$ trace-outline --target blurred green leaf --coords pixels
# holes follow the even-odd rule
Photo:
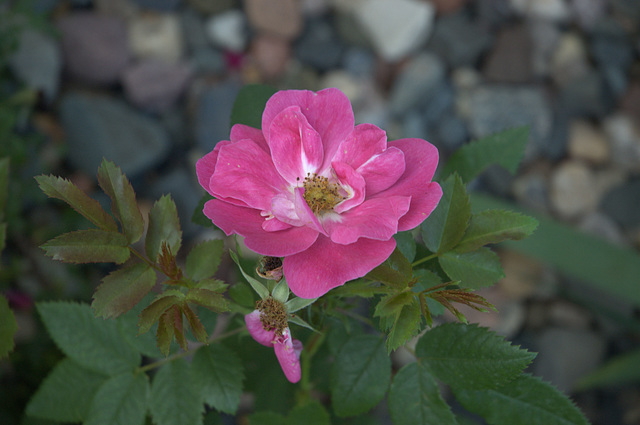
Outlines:
[[[378,281],[395,288],[405,288],[408,284],[412,276],[412,268],[411,264],[397,247],[388,259],[384,261],[381,265],[375,268],[365,276],[368,279]]]
[[[474,391],[468,390],[454,390],[457,399],[466,409],[481,416],[491,425],[500,425],[504,424],[517,425],[547,425],[551,424],[568,425],[588,425],[588,421],[571,400],[551,385],[539,379],[528,374],[523,374],[516,379],[502,386],[492,389]]]
[[[130,425],[144,425],[149,395],[149,383],[147,375],[143,373],[136,374],[126,373],[110,378],[101,385],[94,397],[83,425],[125,424]]]
[[[103,159],[102,163],[98,170],[98,181],[100,186],[103,190],[111,199],[111,208],[116,218],[120,221],[123,231],[126,236],[129,243],[134,243],[140,239],[144,230],[144,222],[136,201],[135,193],[130,183],[120,169],[113,162]]]
[[[376,306],[374,313],[374,317],[394,315],[398,314],[404,306],[410,304],[414,298],[415,294],[409,291],[404,291],[399,293],[391,294],[382,297]]]
[[[429,425],[433,424],[444,425],[456,425],[457,422],[450,408],[442,397],[437,383],[426,367],[419,362],[414,362],[403,367],[394,377],[389,393],[388,399],[389,411],[394,424],[411,425]]]
[[[18,326],[13,312],[10,308],[7,299],[0,293],[0,359],[1,359],[8,355],[14,349],[14,336],[18,328]]]
[[[7,223],[0,223],[0,254],[4,250],[6,242]],[[2,265],[0,262],[0,269]]]
[[[447,177],[456,171],[465,183],[470,181],[492,164],[499,164],[514,175],[522,159],[528,141],[529,127],[517,127],[487,136],[464,146],[455,152],[446,163],[441,173],[441,180]]]
[[[428,249],[435,253],[439,253],[448,251],[457,245],[462,238],[467,228],[471,214],[469,199],[464,185],[461,179],[457,174],[452,174],[442,185],[443,195],[437,207],[421,225],[422,237],[424,242]]]
[[[9,184],[10,158],[6,157],[0,159],[0,222],[4,220],[4,213],[6,209],[8,196]]]
[[[237,96],[232,109],[231,116],[231,126],[238,124],[242,124],[250,126],[254,128],[260,129],[262,125],[262,114],[268,100],[277,90],[273,87],[265,85],[253,84],[249,84],[242,87]]]
[[[527,211],[513,204],[484,195],[474,194],[472,200],[474,211],[481,211],[487,209],[506,209],[518,211],[535,217],[540,223],[536,232],[531,236],[521,241],[515,242],[505,241],[504,246],[541,260],[555,267],[561,272],[572,276],[594,287],[616,296],[638,307],[640,306],[640,293],[637,282],[640,275],[640,257],[637,252],[614,245],[596,237],[584,233],[544,216]]]
[[[235,352],[221,344],[214,344],[201,347],[195,353],[191,367],[192,377],[193,382],[206,403],[218,411],[234,415],[237,411],[243,389],[244,373],[242,363]]]
[[[626,384],[636,383],[640,382],[640,368],[637,366],[640,365],[640,350],[636,350],[614,357],[603,365],[600,368],[581,378],[576,385],[575,389],[580,391],[589,390],[596,388],[600,388],[620,386]]]
[[[286,425],[298,425],[302,424],[307,425],[331,425],[330,416],[322,404],[318,401],[313,399],[305,403],[298,405],[292,409],[287,418]]]
[[[460,281],[460,286],[475,289],[490,286],[505,276],[498,256],[494,252],[487,248],[481,248],[476,251],[463,253],[459,253],[451,251],[445,253],[439,257],[439,262],[442,268],[453,281]]]
[[[100,386],[107,380],[107,376],[84,367],[68,358],[63,358],[51,371],[48,376],[44,379],[35,393],[31,398],[26,408],[26,415],[63,422],[80,422],[85,420],[89,411],[91,403]]]
[[[124,263],[129,258],[130,254],[127,240],[124,235],[114,232],[108,232],[100,230],[91,229],[71,232],[60,235],[55,238],[48,241],[40,247],[50,256],[55,260],[73,263],[83,263],[112,262],[118,264]]]
[[[216,240],[207,240],[193,247],[187,256],[186,263],[186,271],[188,276],[192,279],[197,281],[203,279],[211,277],[215,274],[219,266],[224,249],[224,244],[223,240],[218,239]]]
[[[182,233],[176,205],[169,195],[163,195],[153,206],[149,213],[149,221],[147,233],[145,240],[145,249],[148,257],[151,261],[155,262],[161,251],[162,242],[166,242],[174,256],[177,255],[182,243]]]
[[[274,412],[266,411],[264,412],[259,412],[252,414],[249,418],[249,425],[288,425],[286,417],[280,414]]]
[[[141,311],[148,306],[154,297],[150,292],[147,296],[130,310],[116,319],[119,331],[127,342],[137,351],[146,356],[152,358],[156,358],[161,356],[154,333],[145,333],[138,335],[138,322]]]
[[[263,300],[271,296],[268,290],[261,282],[250,276],[244,271],[239,261],[237,254],[233,251],[230,250],[229,253],[231,257],[238,267],[244,277],[254,290]]]
[[[455,248],[455,252],[467,252],[475,250],[485,245],[498,243],[507,240],[520,240],[531,235],[538,226],[538,222],[533,218],[516,212],[503,210],[486,210],[472,215],[470,223],[465,234],[460,242]]]
[[[396,240],[397,246],[400,251],[409,262],[413,262],[415,258],[416,252],[416,243],[415,239],[413,235],[410,231],[404,231],[406,232],[401,232],[394,235],[394,239]]]
[[[354,416],[367,412],[381,401],[387,391],[391,375],[391,366],[390,359],[385,350],[383,340],[377,336],[369,335],[357,335],[347,340],[339,351],[331,368],[330,382],[333,409],[337,416]]]
[[[204,406],[202,400],[193,383],[189,364],[182,359],[176,359],[162,366],[152,380],[149,411],[155,425],[201,425],[203,420]]]
[[[215,199],[206,192],[201,198],[198,204],[194,210],[191,220],[194,223],[203,227],[211,228],[215,228],[215,226],[209,218],[204,215],[203,211],[205,203],[210,200]]]
[[[97,315],[105,318],[116,317],[130,310],[134,306],[152,289],[155,284],[157,279],[155,271],[146,263],[140,262],[127,265],[120,269],[114,271],[107,276],[103,278],[102,282],[97,288],[93,296],[92,307]]]
[[[417,343],[415,352],[419,359],[425,362],[433,374],[439,379],[454,388],[475,389],[495,388],[511,381],[518,377],[522,371],[534,358],[535,354],[510,344],[504,338],[485,328],[458,323],[448,323],[431,329],[424,334]]]
[[[288,313],[293,313],[314,303],[318,298],[307,299],[303,298],[296,297],[289,300],[285,303],[285,307]]]
[[[37,309],[48,332],[60,350],[73,360],[82,366],[111,376],[121,373],[129,372],[139,365],[141,360],[139,353],[127,344],[119,330],[115,321],[96,318],[88,305],[68,302],[41,302],[37,304]]]
[[[387,352],[389,353],[394,350],[403,345],[420,331],[421,313],[419,301],[414,297],[412,297],[411,302],[402,306],[401,310],[395,315],[395,318],[388,335],[386,342]]]
[[[107,231],[117,232],[118,229],[115,221],[110,215],[106,213],[98,202],[88,196],[76,186],[68,180],[58,177],[50,175],[48,176],[42,175],[35,178],[41,189],[47,196],[64,201],[76,211],[101,229]]]

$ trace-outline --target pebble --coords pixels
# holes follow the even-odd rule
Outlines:
[[[143,109],[158,112],[164,111],[173,106],[185,89],[192,74],[191,67],[184,63],[173,64],[156,60],[149,60],[140,62],[129,68],[124,72],[122,80],[127,98],[135,105]]]
[[[509,250],[501,250],[499,253],[505,277],[498,282],[500,289],[509,297],[515,300],[523,301],[533,296],[537,291],[543,275],[543,268],[542,264],[525,255]]]
[[[568,20],[570,16],[570,10],[565,0],[510,0],[511,5],[516,12],[533,20],[537,19],[546,20],[554,22],[564,22]]]
[[[432,3],[413,0],[367,0],[354,12],[356,18],[368,35],[375,50],[385,61],[395,62],[415,51],[426,42],[432,30],[435,8]]]
[[[185,9],[180,15],[180,21],[183,39],[188,52],[194,52],[209,47],[210,42],[206,31],[204,19],[192,9]]]
[[[483,70],[484,75],[488,81],[510,83],[525,83],[532,80],[533,70],[532,52],[533,46],[528,28],[524,25],[518,25],[511,27],[507,27],[498,33],[495,45],[489,54]]]
[[[591,70],[586,73],[571,79],[561,89],[558,100],[559,107],[568,115],[576,117],[601,118],[610,112],[614,106],[614,100],[607,91],[604,84],[602,75],[595,70]]]
[[[248,36],[246,29],[246,20],[244,15],[241,11],[233,9],[213,16],[206,22],[206,31],[209,38],[216,46],[235,52],[242,52],[247,44]]]
[[[469,140],[469,136],[466,125],[463,120],[452,112],[446,114],[434,124],[434,136],[441,146],[443,146],[451,152],[460,147]]]
[[[180,23],[178,16],[173,14],[149,13],[138,14],[135,18],[129,21],[129,41],[131,49],[136,57],[140,59],[154,59],[172,63],[178,62],[183,55],[183,41]]]
[[[197,146],[205,152],[211,151],[218,142],[222,140],[228,140],[230,128],[230,120],[232,107],[236,97],[241,87],[240,83],[234,80],[228,80],[212,86],[204,90],[199,97],[194,126]]]
[[[493,41],[493,37],[487,30],[464,14],[451,14],[453,15],[443,16],[436,20],[433,33],[429,40],[427,47],[430,51],[434,52],[444,59],[447,64],[452,68],[456,68],[466,66],[473,66],[486,49],[487,50]]]
[[[56,41],[46,35],[34,30],[24,30],[20,35],[17,49],[13,52],[9,58],[9,66],[22,82],[31,87],[42,91],[44,97],[48,103],[52,102],[57,95],[60,81],[60,76],[62,65],[62,59],[60,49]]]
[[[370,77],[374,74],[375,64],[375,58],[371,52],[367,49],[356,47],[352,47],[345,50],[342,60],[342,67],[353,76],[358,77]]]
[[[428,103],[431,97],[445,81],[445,67],[441,60],[435,55],[425,52],[414,57],[398,75],[391,88],[389,96],[389,109],[392,115],[401,116],[409,110],[418,107],[423,106]]]
[[[595,210],[600,200],[599,195],[594,189],[596,183],[594,174],[583,162],[575,160],[571,160],[565,162],[555,169],[551,177],[551,183],[550,198],[553,210],[565,219],[571,219],[583,216]]]
[[[640,189],[640,179],[636,178],[621,184],[615,187],[606,194],[603,199],[600,206],[602,211],[613,219],[626,230],[637,229],[640,225]]]
[[[341,61],[345,47],[342,42],[338,37],[335,30],[329,22],[323,19],[312,19],[307,22],[304,32],[298,40],[294,48],[296,58],[303,64],[312,67],[321,72],[338,67]]]
[[[237,0],[217,0],[213,1],[209,0],[187,0],[188,3],[196,10],[206,15],[212,15],[224,12],[234,7],[238,3]]]
[[[618,224],[610,217],[600,212],[596,211],[586,216],[579,224],[579,229],[584,232],[601,238],[616,245],[623,246],[627,245],[627,242]]]
[[[574,32],[569,32],[562,35],[556,46],[554,51],[551,56],[550,65],[550,70],[551,76],[555,84],[562,87],[579,77],[587,74],[589,67],[586,48],[581,36]]]
[[[580,159],[596,165],[601,165],[607,163],[610,158],[610,150],[609,143],[605,134],[593,125],[586,121],[582,120],[577,120],[571,123],[568,142],[568,149],[570,156],[576,159]]]
[[[560,29],[555,23],[544,20],[533,20],[528,26],[533,46],[533,50],[531,56],[533,70],[533,74],[537,77],[545,77],[549,75],[551,67],[551,58],[560,39],[562,34]]]
[[[136,17],[140,12],[139,7],[130,0],[93,0],[94,4],[94,8],[99,14],[114,16],[126,20]]]
[[[288,40],[292,40],[300,34],[303,26],[303,19],[301,6],[299,0],[244,0],[244,9],[250,25],[253,29],[259,32],[265,32],[282,37]]]
[[[575,20],[583,30],[591,30],[595,24],[602,19],[608,5],[608,0],[571,0],[570,5]]]
[[[636,126],[640,126],[640,81],[632,81],[628,87],[627,92],[621,100],[620,108],[621,112],[633,119]]]
[[[170,12],[175,10],[181,4],[181,0],[133,0],[134,3],[143,8],[165,12]]]
[[[549,209],[549,175],[551,171],[551,167],[549,163],[545,161],[538,162],[526,171],[515,177],[512,186],[512,192],[519,204],[536,211],[546,213]]]
[[[431,0],[431,3],[435,6],[436,12],[440,15],[445,15],[452,14],[458,11],[464,7],[468,2],[468,0]]]
[[[60,106],[60,118],[67,135],[69,161],[74,167],[94,176],[103,158],[114,161],[130,178],[134,178],[156,165],[166,157],[170,146],[170,140],[164,128],[153,119],[142,114],[122,101],[110,97],[90,95],[79,92],[69,92],[63,97]]]
[[[212,48],[204,47],[193,52],[190,58],[190,64],[196,74],[221,74],[225,72],[226,68],[226,63],[224,55],[219,50]]]
[[[86,12],[69,14],[60,19],[57,24],[61,37],[61,44],[65,67],[71,76],[83,82],[93,84],[110,84],[116,82],[129,62],[131,56],[127,38],[127,29],[125,24],[120,18]]]
[[[291,47],[289,42],[284,38],[265,33],[256,35],[252,40],[251,51],[251,57],[255,62],[263,78],[268,81],[280,76],[284,73],[289,65],[289,61],[291,57]]]
[[[611,155],[613,164],[629,172],[640,172],[640,132],[637,126],[629,116],[622,114],[615,114],[608,117],[604,122],[604,130],[607,136],[611,146]]]

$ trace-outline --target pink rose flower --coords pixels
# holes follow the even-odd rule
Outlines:
[[[248,331],[255,341],[265,346],[273,347],[277,358],[282,369],[286,377],[291,383],[295,383],[299,381],[301,377],[301,369],[299,360],[301,352],[303,348],[301,341],[292,338],[288,327],[284,328],[279,336],[275,329],[269,330],[264,328],[263,320],[261,320],[262,313],[258,310],[254,310],[253,312],[245,316],[245,321]]]
[[[205,203],[204,214],[228,235],[235,234],[244,236],[247,247],[264,256],[283,257],[283,273],[293,294],[303,298],[315,298],[346,282],[363,276],[386,260],[395,248],[394,233],[415,228],[434,210],[442,195],[441,187],[432,180],[438,161],[438,150],[424,139],[408,138],[387,143],[386,132],[371,124],[354,125],[354,116],[349,100],[340,90],[330,88],[317,92],[292,90],[276,92],[267,102],[262,118],[262,130],[238,124],[231,129],[230,139],[218,143],[214,150],[199,160],[196,166],[199,182],[215,199]]]

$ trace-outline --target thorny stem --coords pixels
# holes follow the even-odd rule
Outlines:
[[[180,352],[157,361],[137,368],[135,373],[143,373],[149,370],[163,366],[163,365],[175,360],[186,356],[193,353],[204,344],[197,344],[192,348],[186,351]],[[239,327],[228,332],[221,334],[217,336],[213,336],[207,340],[207,345],[215,341],[223,339],[245,331],[245,327]]]
[[[438,257],[438,254],[432,254],[432,255],[425,257],[412,263],[412,267],[414,267],[430,260],[434,258]]]

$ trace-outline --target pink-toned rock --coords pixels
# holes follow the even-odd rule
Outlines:
[[[269,32],[291,40],[300,34],[303,25],[302,12],[299,1],[295,0],[246,0],[244,3],[247,16],[251,27],[259,31]]]
[[[94,84],[108,84],[116,82],[127,65],[131,56],[127,40],[127,29],[125,24],[120,18],[90,13],[75,13],[64,17],[57,22],[57,26],[61,34],[61,42],[66,70],[73,77],[84,82]]]
[[[164,111],[174,104],[183,92],[191,75],[191,70],[188,65],[181,63],[175,64],[154,60],[148,60],[132,66],[125,71],[122,80],[126,95],[130,102],[141,108],[154,111]]]
[[[267,34],[260,34],[254,38],[251,47],[251,55],[261,74],[267,80],[277,77],[283,74],[288,67],[291,54],[291,47],[289,42],[285,38]]]
[[[438,14],[450,14],[456,12],[462,8],[466,4],[468,0],[429,0],[435,7]]]

